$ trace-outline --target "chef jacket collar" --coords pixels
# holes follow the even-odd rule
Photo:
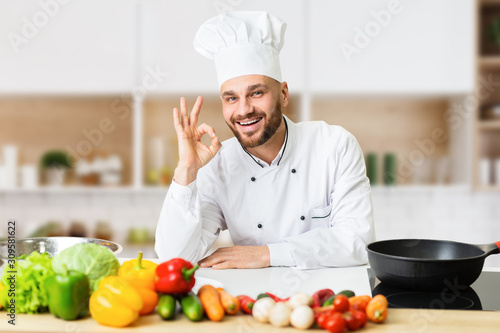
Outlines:
[[[284,114],[283,117],[285,123],[286,133],[285,140],[279,152],[273,161],[269,164],[266,162],[253,155],[249,152],[242,146],[242,150],[246,153],[247,157],[251,157],[252,163],[261,168],[264,168],[272,166],[279,166],[284,156],[285,152],[288,152],[290,149],[291,142],[288,141],[293,141],[291,135],[293,134],[294,130],[293,126],[296,125],[289,119]],[[290,148],[287,150],[287,146]]]

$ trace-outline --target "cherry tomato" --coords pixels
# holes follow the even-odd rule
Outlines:
[[[363,328],[366,325],[367,319],[366,313],[361,311],[355,310],[351,310],[352,314],[358,321],[360,325],[359,324],[359,328]]]
[[[348,297],[344,295],[341,294],[336,296],[333,302],[333,304],[336,310],[340,312],[344,312],[349,310],[350,305]]]
[[[330,316],[326,323],[326,328],[329,332],[334,333],[340,333],[344,331],[346,327],[345,324],[343,316],[341,313],[335,313],[331,316]]]
[[[325,329],[326,329],[326,323],[330,317],[329,315],[325,313],[322,313],[318,315],[316,319],[316,322],[320,328]]]
[[[346,311],[343,315],[343,316],[345,323],[346,326],[349,331],[356,331],[359,327],[360,329],[360,324],[359,320],[355,317],[352,310],[350,311]]]

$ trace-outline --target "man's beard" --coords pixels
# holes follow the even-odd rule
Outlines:
[[[268,119],[268,122],[265,126],[264,130],[260,136],[256,138],[246,138],[247,134],[242,134],[237,130],[235,126],[236,120],[233,118],[231,118],[231,124],[227,124],[237,139],[244,148],[253,148],[262,145],[268,141],[277,131],[281,124],[282,116],[281,106],[281,102],[278,98],[278,100],[273,111]],[[247,118],[262,117],[262,121],[267,120],[265,112],[254,111],[251,113],[244,116]]]

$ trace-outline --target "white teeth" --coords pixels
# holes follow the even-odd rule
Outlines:
[[[255,119],[255,120],[244,123],[243,122],[239,122],[240,125],[245,126],[250,125],[259,121],[262,118],[257,118],[259,119]]]

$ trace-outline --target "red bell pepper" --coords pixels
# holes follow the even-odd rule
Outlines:
[[[240,295],[236,297],[240,302],[242,311],[245,313],[250,314],[252,314],[252,310],[253,306],[256,301],[250,297],[245,295]]]
[[[157,279],[155,282],[155,291],[166,294],[175,294],[186,295],[193,288],[195,281],[194,273],[199,266],[197,263],[194,267],[190,262],[180,258],[174,258],[157,266],[156,271]]]
[[[315,292],[312,297],[313,299],[313,308],[321,307],[325,301],[329,298],[334,295],[334,292],[330,289],[322,289]]]

